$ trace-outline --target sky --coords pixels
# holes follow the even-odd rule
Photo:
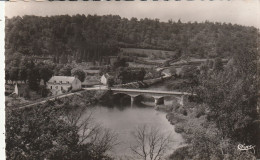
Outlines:
[[[168,1],[133,1],[129,2],[123,1],[109,1],[111,2],[103,1],[98,2],[96,1],[77,1],[71,2],[67,1],[47,2],[49,1],[39,2],[32,1],[26,2],[22,1],[16,2],[5,2],[5,16],[10,17],[17,16],[30,15],[43,16],[60,15],[69,14],[67,15],[83,14],[87,15],[90,14],[105,15],[109,14],[116,15],[127,18],[135,17],[139,19],[142,18],[150,18],[154,19],[157,18],[161,21],[167,21],[170,19],[177,22],[179,18],[183,22],[193,21],[202,22],[207,20],[213,22],[223,22],[243,25],[248,26],[254,26],[260,28],[260,0],[217,0],[213,1],[205,0],[199,0],[189,1],[185,0],[177,1],[172,0]]]

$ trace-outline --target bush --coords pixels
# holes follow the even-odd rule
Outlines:
[[[170,155],[169,159],[172,160],[185,160],[192,159],[192,156],[190,154],[190,148],[189,146],[185,146],[180,148],[179,148],[174,151],[173,154]]]
[[[178,124],[176,124],[175,127],[175,132],[178,133],[183,133],[184,131],[184,129],[182,125]]]
[[[197,108],[196,107],[194,113],[195,111],[195,117],[198,118],[206,114],[205,113],[206,111],[204,110],[206,110],[204,106],[200,105],[198,105]]]

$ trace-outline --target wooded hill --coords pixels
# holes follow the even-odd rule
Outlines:
[[[6,17],[6,55],[11,55],[17,51],[25,55],[54,55],[55,58],[60,58],[63,54],[67,59],[68,55],[79,62],[82,60],[89,61],[100,60],[102,56],[116,55],[121,47],[160,49],[173,51],[179,56],[190,56],[199,58],[216,57],[227,57],[237,53],[240,53],[250,49],[256,49],[257,45],[256,41],[258,32],[256,28],[222,23],[213,23],[208,21],[201,23],[183,23],[179,20],[177,23],[170,20],[167,22],[161,22],[157,19],[141,19],[131,18],[130,20],[116,15],[99,16],[95,15],[77,15],[73,16],[65,15],[60,16],[42,17],[32,16],[14,17],[10,19]]]

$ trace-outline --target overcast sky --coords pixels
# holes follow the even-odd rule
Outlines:
[[[5,2],[5,15],[8,17],[27,15],[47,16],[54,15],[62,15],[66,14],[70,15],[81,14],[91,14],[104,15],[108,14],[119,15],[126,18],[137,17],[138,19],[147,17],[148,18],[157,18],[161,21],[167,21],[171,18],[174,22],[181,18],[181,22],[196,21],[201,22],[207,20],[214,22],[229,22],[249,26],[254,26],[260,28],[260,0],[229,0],[231,1],[223,0],[224,1],[219,0],[211,1],[207,0],[203,1],[198,0],[192,1],[183,0],[179,1],[169,0],[171,1],[161,1],[157,2],[147,1],[143,2],[137,1],[128,2],[124,1],[116,2],[117,1],[109,2],[92,2],[94,1],[84,2],[80,1],[72,2],[67,1],[65,2],[32,2],[34,1],[26,2],[23,1],[19,2]]]

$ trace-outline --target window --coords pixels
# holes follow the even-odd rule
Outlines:
[[[54,87],[57,89],[58,89],[58,86]]]
[[[50,86],[50,89],[52,89],[52,86]]]
[[[63,90],[63,87],[61,85],[61,90]]]
[[[56,80],[54,80],[54,83],[56,83]]]
[[[69,84],[69,81],[66,82]]]
[[[59,82],[62,83],[62,81]]]

